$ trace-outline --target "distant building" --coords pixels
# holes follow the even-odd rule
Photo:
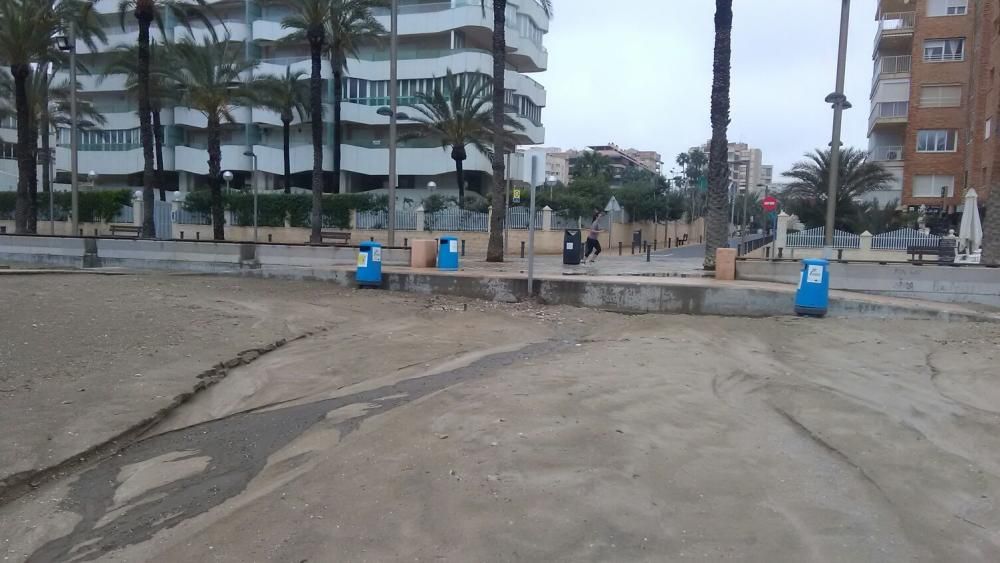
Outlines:
[[[535,186],[543,186],[549,177],[555,178],[556,182],[565,185],[569,183],[570,176],[569,169],[569,154],[561,149],[552,147],[533,147],[517,151],[524,154],[525,164],[520,179]]]
[[[753,187],[761,185],[767,185],[773,182],[773,166],[763,164],[762,151],[745,143],[729,143],[728,148],[727,160],[730,168],[730,181],[736,183],[740,189],[744,189],[748,186]],[[700,149],[708,156],[710,141],[698,147],[692,147],[692,150]]]
[[[662,158],[660,154],[654,151],[645,151],[634,149],[622,149],[614,143],[590,146],[582,151],[570,150],[563,154],[571,171],[574,160],[585,152],[594,152],[605,157],[610,161],[612,170],[612,186],[621,185],[621,180],[628,170],[644,170],[657,174],[661,174],[662,168]]]

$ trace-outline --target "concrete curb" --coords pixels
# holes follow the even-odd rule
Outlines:
[[[7,476],[0,481],[0,507],[22,496],[27,492],[38,487],[44,482],[62,477],[86,465],[95,463],[143,439],[145,433],[151,429],[173,412],[206,389],[220,382],[227,377],[231,369],[252,363],[267,354],[294,342],[327,330],[325,327],[300,334],[290,339],[280,339],[262,347],[245,350],[233,357],[218,363],[197,375],[197,381],[190,391],[175,396],[168,405],[159,409],[154,413],[108,439],[71,456],[56,464],[37,469],[24,471]]]

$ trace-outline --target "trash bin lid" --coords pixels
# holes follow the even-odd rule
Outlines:
[[[808,259],[803,259],[802,262],[804,265],[823,266],[828,266],[829,262],[824,259],[818,259],[810,258]]]
[[[456,236],[452,236],[448,235],[449,236],[444,236],[440,237],[440,241],[443,243],[447,241],[456,240],[457,242],[458,238]]]
[[[381,244],[377,242],[371,241],[362,241],[359,246],[361,248],[368,248],[381,247]]]

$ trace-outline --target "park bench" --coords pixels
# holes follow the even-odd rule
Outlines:
[[[116,236],[129,235],[136,238],[139,237],[141,231],[141,227],[136,225],[112,224],[110,227],[111,235]]]
[[[951,239],[943,239],[937,244],[929,244],[907,245],[907,252],[910,256],[912,262],[924,262],[924,256],[937,256],[938,263],[954,263],[956,255],[956,241]]]
[[[682,237],[677,237],[676,240],[676,246],[679,247],[684,245],[688,243],[689,241],[689,236],[687,233]]]
[[[351,233],[349,232],[323,230],[325,231],[321,231],[321,242],[325,243],[329,241],[336,245],[349,245],[351,238]]]

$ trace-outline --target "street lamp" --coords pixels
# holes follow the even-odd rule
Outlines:
[[[836,82],[836,90],[825,98],[826,102],[831,104],[834,110],[828,185],[828,194],[825,225],[824,248],[824,258],[832,258],[833,252],[836,206],[836,198],[839,180],[839,170],[841,135],[843,111],[852,107],[844,93],[850,8],[850,0],[842,0],[841,20]]]
[[[390,72],[389,89],[390,105],[389,109],[390,125],[389,135],[390,137],[388,207],[388,246],[394,246],[395,238],[396,215],[395,210],[396,206],[395,195],[397,180],[397,146],[398,92],[398,22],[399,0],[391,0],[390,7]]]
[[[246,150],[243,155],[252,158],[253,163],[252,167],[251,184],[251,188],[253,196],[253,232],[254,242],[258,243],[258,196],[256,186],[256,177],[258,165],[257,155],[251,150]]]
[[[433,193],[436,189],[437,188],[437,184],[433,181],[429,181],[427,185],[428,190]]]
[[[546,184],[549,188],[549,194],[550,200],[553,196],[553,189],[554,185],[558,182],[558,178],[554,175],[549,175],[546,179]]]
[[[226,187],[227,193],[230,189],[230,184],[234,177],[233,173],[229,170],[223,171],[222,178],[226,183]]]
[[[71,232],[75,234],[78,230],[78,207],[79,203],[78,166],[78,130],[77,107],[77,82],[75,24],[70,23],[68,36],[58,36],[54,38],[60,50],[69,52],[70,92],[70,130],[71,138],[70,142],[71,160],[70,170],[71,182]]]
[[[96,181],[98,177],[98,173],[94,170],[90,170],[87,176],[92,192],[96,187]]]

